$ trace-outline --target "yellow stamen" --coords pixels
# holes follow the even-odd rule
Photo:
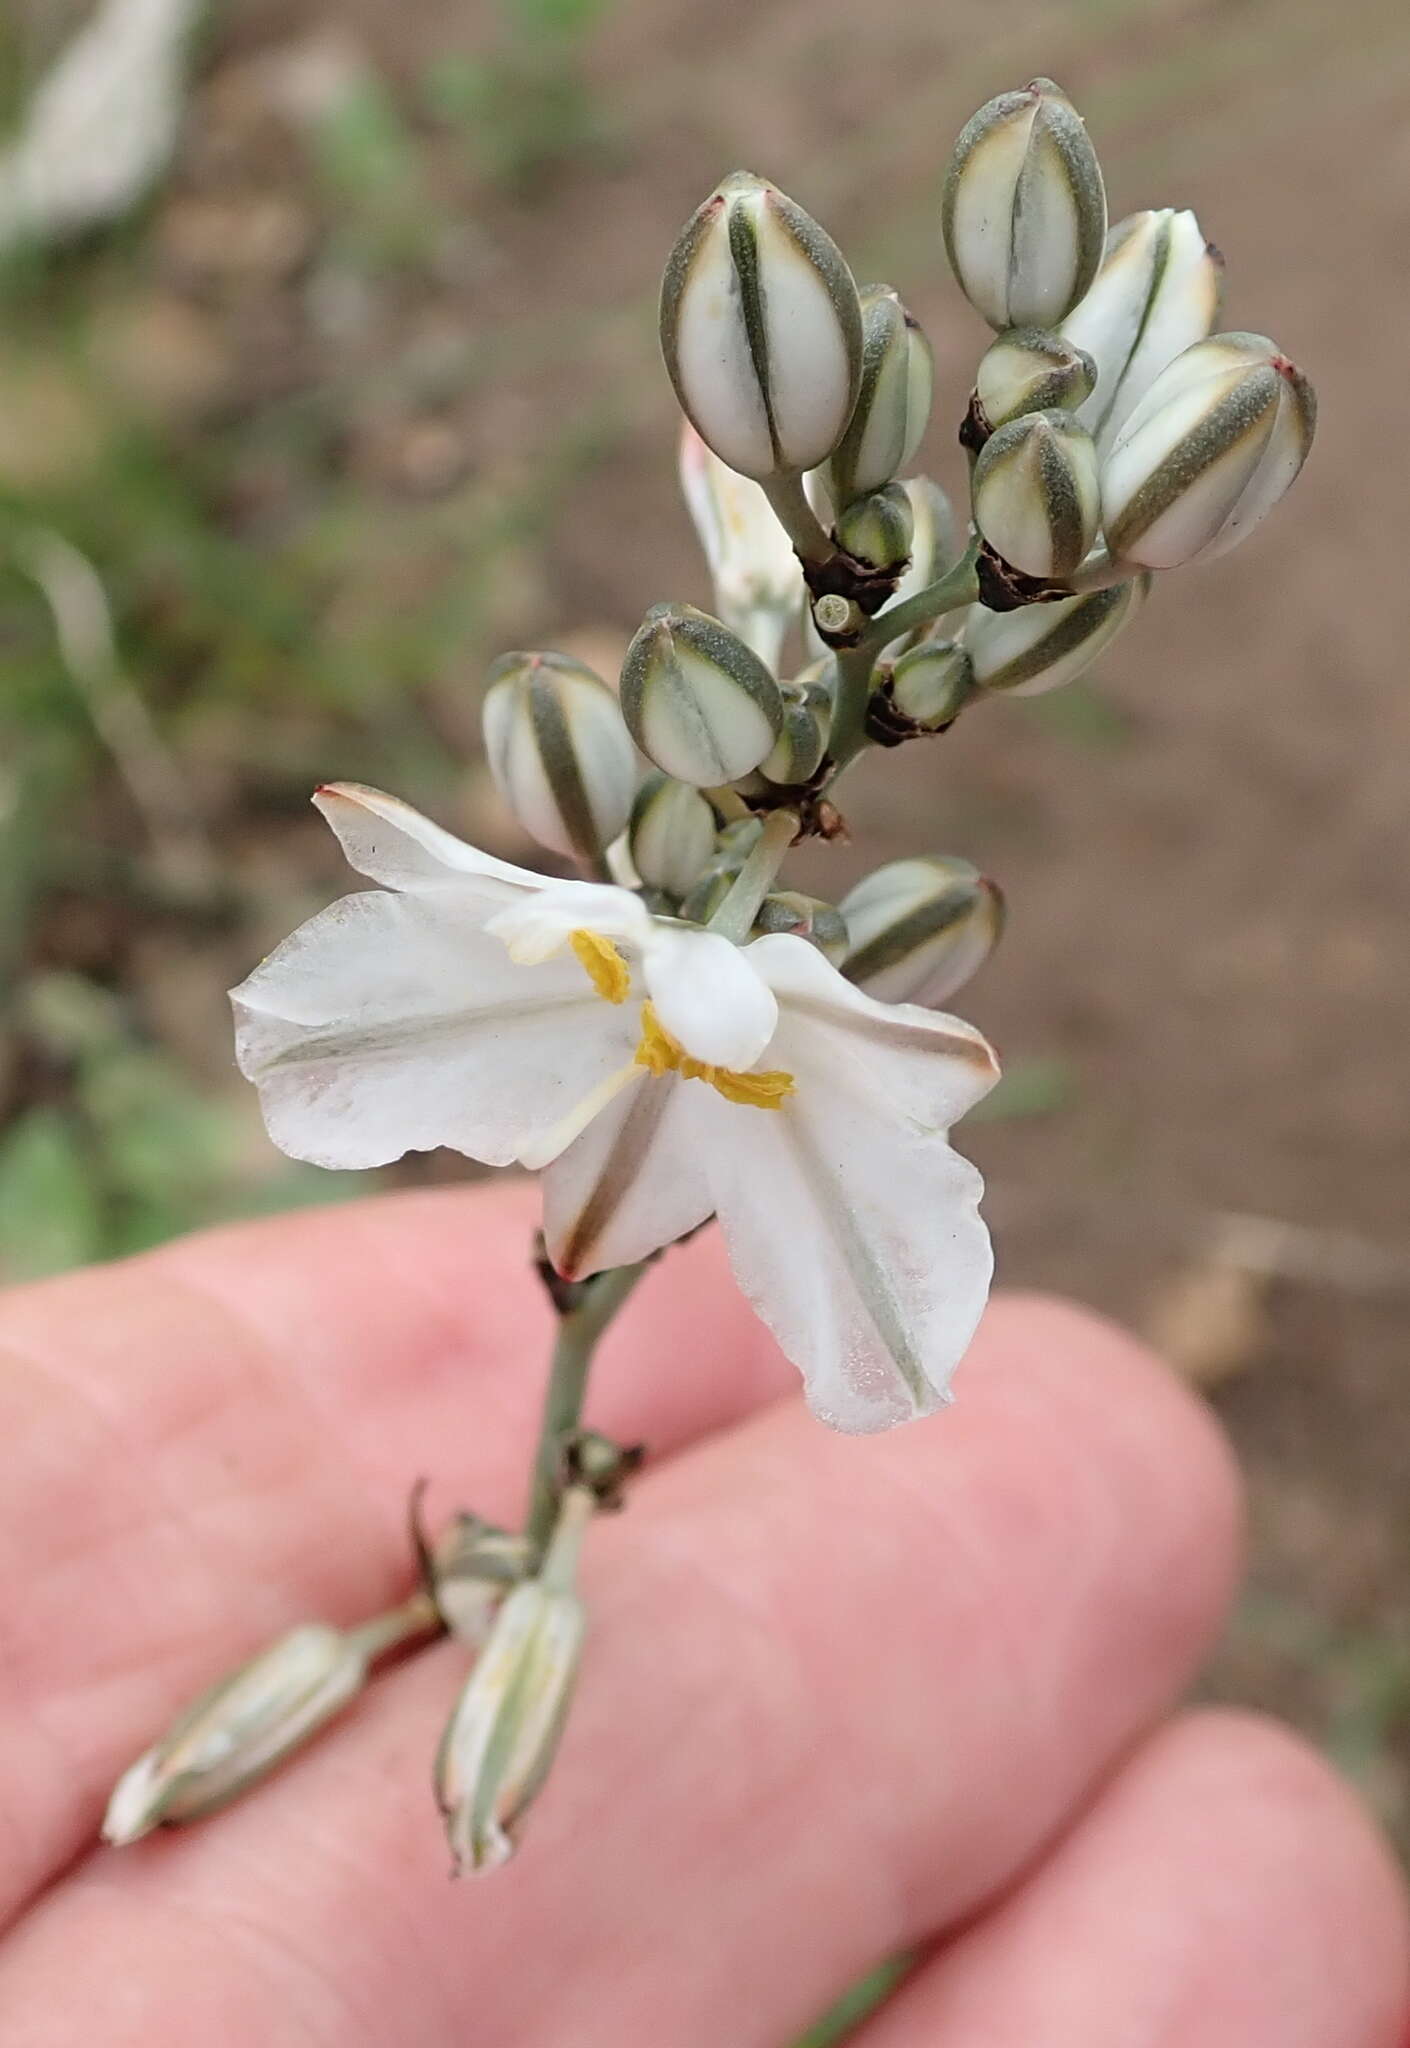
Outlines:
[[[634,1061],[658,1077],[673,1070],[686,1079],[699,1079],[708,1083],[727,1100],[741,1105],[776,1110],[795,1089],[795,1078],[787,1071],[744,1072],[701,1062],[686,1053],[679,1043],[662,1027],[651,1002],[646,1001],[641,1010],[642,1031]]]
[[[625,1002],[630,986],[630,972],[627,962],[617,947],[609,940],[586,928],[580,928],[570,933],[570,943],[573,951],[589,976],[598,994],[613,1005]]]

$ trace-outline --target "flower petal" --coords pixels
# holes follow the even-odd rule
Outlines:
[[[662,1026],[696,1061],[740,1071],[753,1067],[770,1043],[778,1018],[777,1001],[751,960],[752,949],[741,949],[717,933],[656,923],[644,956],[644,980]]]
[[[493,916],[487,927],[520,965],[548,960],[561,951],[576,931],[585,930],[609,940],[622,940],[639,953],[651,942],[654,921],[639,897],[624,887],[568,880],[542,884],[533,896],[520,897]]]
[[[704,1163],[737,1282],[805,1379],[809,1404],[824,1421],[848,1431],[874,1431],[924,1413],[941,1403],[984,1307],[993,1265],[987,1231],[977,1212],[982,1179],[946,1142],[945,1126],[991,1086],[997,1070],[983,1038],[955,1020],[906,1006],[884,1006],[851,989],[807,942],[780,935],[753,946],[780,998],[780,1019],[769,1057],[794,1074],[798,1089],[775,1111],[764,1112],[714,1099]]]
[[[400,799],[360,784],[338,783],[321,786],[312,799],[337,836],[350,865],[361,874],[389,888],[412,893],[454,890],[484,902],[509,902],[545,886],[544,877],[481,852],[429,820]]]
[[[298,929],[233,994],[240,1069],[257,1084],[270,1136],[286,1153],[329,1168],[365,1168],[445,1144],[488,1164],[505,1165],[535,1147],[593,1090],[633,1056],[635,1016],[600,1000],[572,956],[533,968],[516,966],[459,901],[445,896],[369,893],[345,897]]]
[[[711,1106],[722,1101],[706,1084],[672,1075],[656,1077],[638,1067],[639,1084],[625,1088],[544,1172],[544,1232],[550,1257],[564,1277],[577,1278],[645,1257],[703,1223],[714,1204],[701,1168],[702,1130],[708,1126]]]

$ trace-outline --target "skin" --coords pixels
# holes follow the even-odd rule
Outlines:
[[[1126,1335],[1072,1308],[1030,1297],[995,1302],[945,1415],[879,1439],[843,1440],[805,1415],[791,1374],[727,1284],[713,1232],[654,1269],[605,1346],[590,1413],[598,1427],[654,1446],[628,1511],[592,1531],[585,1577],[593,1628],[576,1710],[555,1772],[508,1870],[453,1886],[428,1784],[431,1753],[467,1660],[445,1643],[387,1673],[335,1731],[218,1819],[117,1852],[92,1846],[110,1782],[194,1690],[297,1618],[356,1619],[405,1591],[407,1482],[431,1471],[433,1509],[517,1515],[550,1319],[527,1267],[528,1189],[412,1194],[195,1237],[147,1258],[14,1292],[0,1303],[0,1549],[8,1591],[0,1621],[0,1997],[5,2048],[296,2048],[719,2048],[781,2048],[861,1971],[901,1947],[921,1953],[917,1971],[856,2039],[875,2048],[1403,2048],[1410,2035],[1406,1905],[1387,1850],[1341,1783],[1287,1731],[1246,1715],[1175,1706],[1225,1613],[1237,1573],[1239,1504],[1232,1462],[1208,1414]]]

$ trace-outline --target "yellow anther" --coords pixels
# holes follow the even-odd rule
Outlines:
[[[765,1109],[778,1109],[795,1088],[794,1077],[786,1071],[744,1072],[701,1062],[686,1053],[679,1043],[662,1027],[652,1004],[647,1000],[641,1010],[642,1035],[633,1058],[656,1077],[675,1070],[685,1079],[702,1079],[730,1102]]]
[[[598,994],[610,1003],[620,1004],[626,1000],[630,986],[630,972],[627,962],[614,943],[589,929],[581,928],[570,933],[570,943],[573,951],[589,976]]]

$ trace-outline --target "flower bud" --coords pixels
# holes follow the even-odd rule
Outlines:
[[[1101,486],[1106,543],[1116,562],[1156,570],[1221,556],[1252,532],[1293,483],[1309,451],[1315,427],[1316,399],[1306,379],[1265,337],[1232,332],[1195,344],[1167,366],[1128,419],[1102,465]]]
[[[1193,212],[1166,208],[1133,214],[1111,229],[1099,272],[1087,293],[1062,324],[1067,342],[1090,355],[1095,365],[1096,385],[1077,413],[1104,456],[1129,416],[1161,371],[1183,351],[1210,334],[1217,320],[1222,289],[1222,258],[1205,239]]]
[[[960,543],[953,509],[943,489],[930,478],[922,477],[907,480],[903,486],[912,505],[913,533],[910,561],[897,584],[895,594],[879,616],[935,581],[959,556]],[[903,635],[883,648],[881,659],[891,658],[917,635]],[[946,631],[944,619],[931,622],[923,631],[930,634]]]
[[[810,469],[826,461],[842,438],[856,403],[861,374],[862,322],[855,282],[838,248],[815,221],[780,191],[749,173],[738,172],[725,179],[685,226],[668,261],[661,293],[660,334],[666,366],[683,411],[719,458],[743,476],[759,479]]]
[[[643,883],[678,899],[687,893],[709,863],[715,848],[716,826],[714,811],[697,789],[660,774],[651,776],[642,786],[633,805],[629,830],[629,850],[634,867]]]
[[[1006,613],[995,613],[980,605],[971,606],[963,631],[963,641],[972,662],[977,689],[1009,691],[1017,695],[1037,695],[1072,681],[1091,667],[1140,606],[1148,580],[1138,577],[1119,585],[1057,601],[1034,604]]]
[[[791,690],[785,693],[783,724],[778,740],[761,766],[761,773],[770,782],[789,787],[805,783],[816,773],[825,755],[830,721],[826,704],[820,705],[816,694],[796,694]]]
[[[771,668],[775,667],[788,628],[803,591],[801,571],[791,543],[759,485],[727,468],[686,421],[682,423],[679,464],[683,492],[711,573],[718,616]]]
[[[615,694],[587,666],[557,653],[509,653],[492,664],[483,710],[483,728],[487,758],[495,784],[523,826],[539,843],[559,853],[591,862],[625,825],[637,779],[637,761]]]
[[[848,979],[879,1000],[889,1002],[911,1001],[934,1007],[944,1002],[977,971],[997,943],[1004,922],[1004,902],[1000,890],[965,860],[938,857],[905,859],[888,864],[861,881],[844,899],[841,908],[851,940],[843,969]]]
[[[1092,391],[1097,370],[1092,358],[1054,332],[1024,327],[1000,335],[980,360],[967,428],[961,437],[969,447],[980,447],[995,430],[1024,415],[1046,410],[1075,410]]]
[[[894,711],[912,728],[922,731],[940,731],[952,722],[975,689],[972,662],[966,649],[953,640],[923,642],[900,656],[892,668],[887,693]]]
[[[848,951],[848,929],[839,909],[826,901],[794,891],[782,891],[765,897],[756,916],[754,930],[758,934],[785,933],[802,937],[817,947],[833,965],[840,966]]]
[[[986,541],[1011,566],[1031,576],[1048,580],[1073,575],[1091,548],[1099,527],[1101,503],[1096,450],[1090,436],[1064,411],[1027,413],[997,430],[984,445],[973,470],[972,493],[975,524]]]
[[[973,306],[998,331],[1017,326],[1055,327],[1081,298],[1098,270],[1106,228],[1106,203],[1100,167],[1083,122],[1061,91],[1049,80],[1037,79],[1024,89],[1001,94],[975,113],[960,135],[949,166],[942,204],[943,235],[955,277]]]
[[[933,383],[933,355],[925,336],[890,286],[869,286],[861,294],[863,341],[861,384],[853,415],[826,469],[825,480],[833,504],[840,509],[889,482],[908,463],[922,439],[929,416]]]
[[[102,1828],[103,1838],[114,1845],[131,1844],[159,1825],[195,1820],[246,1790],[354,1699],[367,1679],[368,1651],[360,1641],[330,1626],[309,1623],[294,1628],[229,1677],[221,1681],[175,1721],[165,1735],[123,1774],[111,1797]]]
[[[717,620],[689,605],[653,606],[628,649],[621,680],[621,707],[632,736],[653,764],[679,781],[703,788],[730,782],[761,764],[782,728],[783,706],[777,682],[755,653]]]
[[[834,532],[839,544],[862,563],[880,570],[900,570],[910,557],[915,521],[910,498],[903,484],[893,483],[847,505],[836,521]]]
[[[458,1874],[496,1867],[513,1853],[515,1827],[545,1779],[558,1744],[576,1676],[585,1625],[584,1607],[572,1588],[582,1538],[597,1504],[589,1488],[574,1485],[566,1491],[539,1577],[516,1586],[503,1602],[441,1741],[435,1765],[435,1784]]]

